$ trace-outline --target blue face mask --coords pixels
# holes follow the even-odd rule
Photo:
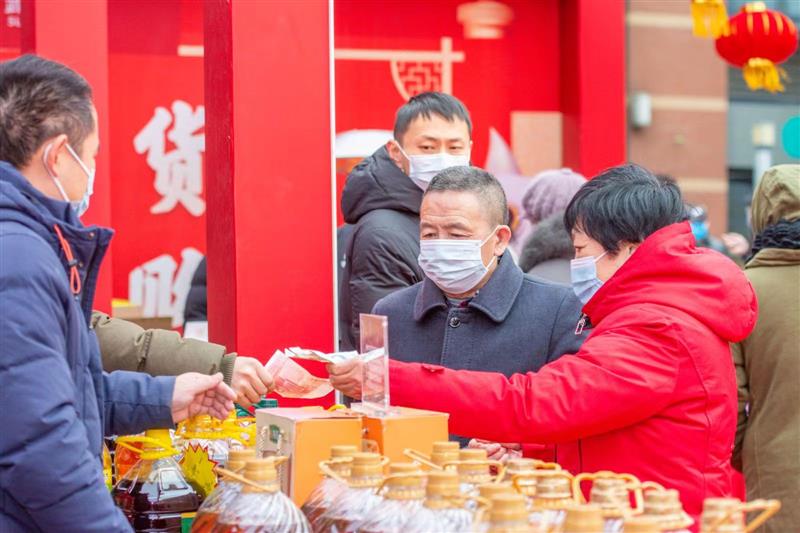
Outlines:
[[[573,291],[579,300],[585,305],[603,285],[603,282],[597,278],[597,274],[596,263],[609,252],[605,252],[597,257],[589,256],[571,260],[570,267],[571,280]]]
[[[87,184],[87,188],[81,200],[74,201],[69,199],[58,177],[52,174],[46,164],[47,157],[52,146],[52,143],[46,147],[43,156],[43,161],[45,164],[45,168],[50,175],[64,200],[68,202],[75,213],[80,217],[88,210],[91,195],[93,194],[93,187],[95,176],[95,169],[89,169],[83,162],[77,154],[69,144],[66,145],[67,150],[79,165],[86,175],[88,179]]]

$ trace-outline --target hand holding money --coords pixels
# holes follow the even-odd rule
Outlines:
[[[276,351],[264,367],[274,381],[274,392],[286,398],[297,398],[314,399],[323,397],[333,391],[333,388],[327,379],[316,377],[293,360],[282,351]]]
[[[347,396],[354,399],[361,399],[362,389],[362,382],[363,364],[360,359],[353,359],[337,364],[328,364],[326,368],[330,376],[330,382],[333,387]]]

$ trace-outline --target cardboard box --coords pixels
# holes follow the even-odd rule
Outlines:
[[[393,462],[408,462],[409,458],[402,453],[405,448],[412,448],[430,456],[432,450],[432,442],[448,440],[448,414],[444,413],[400,407],[391,407],[395,414],[380,418],[363,415],[364,440],[376,444],[379,451]]]
[[[272,408],[256,410],[257,438],[257,452],[258,456],[285,455],[289,457],[289,461],[279,467],[282,489],[298,505],[302,505],[310,493],[322,479],[318,466],[320,462],[329,458],[331,447],[335,445],[354,445],[361,448],[362,425],[360,417],[352,413],[339,411],[329,412],[320,407],[313,408]]]

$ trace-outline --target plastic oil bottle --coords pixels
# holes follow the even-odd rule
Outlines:
[[[433,471],[428,473],[426,492],[426,498],[422,507],[404,524],[404,531],[408,533],[428,533],[432,532],[445,533],[471,531],[473,526],[473,513],[466,508],[466,498],[461,494],[458,475],[455,471],[449,470]]]
[[[222,479],[214,490],[204,501],[198,510],[191,531],[195,533],[208,533],[212,531],[218,520],[219,516],[239,494],[242,488],[241,483],[234,479]],[[229,453],[227,469],[239,474],[244,468],[246,460],[256,459],[255,449],[243,449],[241,450],[231,450]]]
[[[210,415],[199,415],[187,421],[181,440],[180,450],[181,454],[180,463],[186,475],[201,491],[204,498],[214,490],[218,480],[214,470],[215,466],[225,467],[227,463],[230,449],[230,440],[227,432],[223,430],[221,423],[215,423]]]
[[[338,445],[331,448],[330,460],[322,463],[323,473],[329,472],[310,494],[301,508],[303,512],[312,524],[322,515],[347,487],[347,481],[350,477],[354,454],[358,452],[357,447],[352,445]]]
[[[405,524],[422,506],[425,496],[426,476],[415,463],[394,463],[389,466],[390,474],[384,482],[383,501],[373,508],[357,526],[358,533],[405,533]]]
[[[249,460],[245,464],[242,480],[242,487],[240,493],[227,507],[219,517],[213,533],[311,533],[310,524],[300,510],[280,489],[275,460],[271,458]]]
[[[145,532],[181,532],[181,513],[196,512],[202,499],[199,490],[187,480],[174,458],[179,452],[172,447],[169,430],[148,430],[143,437],[120,437],[117,441],[117,447],[132,448],[141,458],[125,475],[120,478],[112,493],[116,503],[126,515],[136,531]],[[142,443],[142,449],[131,446],[130,441]]]
[[[373,453],[360,452],[353,455],[353,462],[348,487],[316,521],[312,526],[316,533],[354,533],[358,525],[374,507],[383,500],[377,493],[384,480],[383,472],[384,462],[380,455]]]

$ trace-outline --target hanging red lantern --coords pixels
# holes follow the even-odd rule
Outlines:
[[[734,66],[742,68],[745,81],[751,90],[764,89],[770,92],[784,91],[782,80],[787,78],[785,71],[777,66],[788,59],[798,48],[798,31],[793,21],[781,12],[768,9],[763,2],[755,2],[746,5],[734,16],[729,20],[730,34],[716,39],[716,50],[721,57]]]

